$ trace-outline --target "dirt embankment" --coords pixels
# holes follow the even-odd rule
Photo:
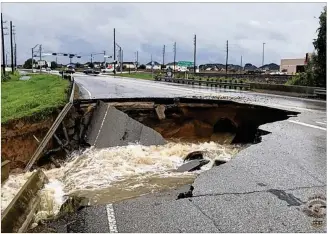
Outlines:
[[[2,125],[1,134],[1,156],[2,160],[9,160],[11,170],[17,168],[23,169],[26,165],[37,148],[38,146],[38,142],[35,137],[41,142],[44,137],[56,118],[57,114],[58,113],[54,113],[44,120],[33,122],[26,120],[14,120]],[[47,147],[52,147],[52,141],[50,141]]]

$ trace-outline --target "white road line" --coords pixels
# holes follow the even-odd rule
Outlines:
[[[316,123],[326,125],[326,122],[320,122],[316,121]]]
[[[287,120],[290,122],[301,125],[314,128],[326,131],[326,128],[323,128],[318,126],[305,123],[292,120]]]
[[[90,91],[81,84],[79,85],[88,92],[90,99],[92,99],[92,96]],[[79,83],[79,82],[78,81],[78,83]]]
[[[106,118],[110,105],[107,105],[107,109],[102,121],[102,122],[97,135],[94,142],[93,146],[95,146],[96,143],[98,139],[102,128],[104,124],[104,122]]]
[[[109,231],[111,233],[118,233],[116,222],[113,206],[112,204],[107,204],[106,207],[107,215],[108,219]]]

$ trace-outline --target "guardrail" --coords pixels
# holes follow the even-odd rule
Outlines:
[[[32,174],[26,182],[21,188],[7,207],[1,214],[1,233],[11,233],[15,232],[22,233],[26,232],[33,218],[34,213],[37,211],[40,199],[38,192],[44,185],[48,180],[45,174],[40,170],[38,170]]]
[[[326,97],[326,89],[314,89],[314,95],[321,97]]]
[[[4,160],[6,161],[1,162],[1,183],[2,183],[8,179],[9,175],[10,165],[10,161],[8,160]]]
[[[248,90],[250,89],[250,84],[248,83],[244,83],[243,81],[233,80],[227,80],[223,81],[218,79],[211,79],[207,78],[206,80],[201,78],[196,79],[194,78],[183,79],[179,78],[163,77],[156,76],[155,79],[157,81],[161,81],[177,83],[186,84],[197,85],[201,86],[202,85],[213,87],[225,88],[234,89],[238,89],[236,88],[243,90],[243,89]]]

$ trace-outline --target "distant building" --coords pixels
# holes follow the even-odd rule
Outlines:
[[[127,67],[125,68],[128,69],[136,69],[136,64],[133,62],[123,62],[123,66]]]
[[[161,68],[161,64],[155,61],[153,62],[154,64],[153,69],[156,70],[160,70]],[[151,70],[152,68],[151,62],[150,62],[146,64],[146,68],[147,70]]]
[[[310,59],[312,54],[310,53],[306,53],[305,58],[299,58],[285,59],[281,59],[280,70],[280,72],[283,72],[289,75],[293,75],[297,73],[304,72],[305,70],[305,64],[306,66],[309,59]]]

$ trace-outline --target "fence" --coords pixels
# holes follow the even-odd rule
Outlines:
[[[219,79],[212,79],[206,78],[208,79],[203,79],[200,77],[196,79],[194,78],[190,78],[186,79],[176,78],[166,77],[156,76],[155,79],[157,81],[161,81],[177,83],[186,84],[197,85],[201,86],[202,85],[213,87],[225,88],[234,89],[238,89],[236,88],[243,90],[243,89],[248,90],[250,89],[250,84],[246,83],[244,83],[241,79],[240,81],[236,80],[225,80],[223,81]]]

